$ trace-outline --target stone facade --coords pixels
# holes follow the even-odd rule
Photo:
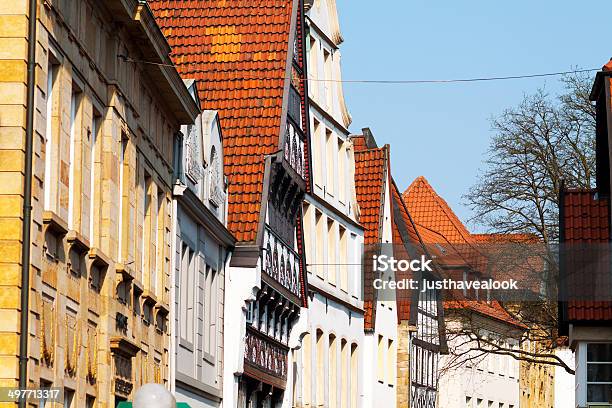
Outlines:
[[[28,378],[30,387],[49,386],[62,388],[64,407],[110,407],[123,398],[130,398],[139,385],[149,382],[165,383],[168,377],[168,334],[171,204],[173,141],[182,123],[191,123],[198,110],[174,69],[135,62],[129,58],[167,62],[169,49],[158,32],[147,6],[133,2],[109,2],[45,0],[38,3],[33,175]],[[21,224],[23,199],[28,23],[27,0],[1,2],[0,7],[0,35],[3,45],[0,55],[0,178],[0,254],[3,274],[0,302],[0,386],[15,386],[18,378]]]

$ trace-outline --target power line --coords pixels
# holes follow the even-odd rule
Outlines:
[[[404,80],[366,80],[352,80],[350,79],[346,80],[315,78],[300,79],[301,81],[310,82],[352,83],[367,84],[439,84],[497,81],[523,79],[559,76],[571,74],[600,71],[600,68],[592,68],[590,69],[584,69],[531,74],[500,76],[465,78],[445,79],[426,79]],[[172,64],[159,63],[151,61],[133,59],[123,55],[118,55],[119,58],[127,62],[139,63],[167,67],[176,68],[176,65]],[[196,65],[200,63],[194,63],[179,64],[182,65]],[[233,80],[238,80],[242,78],[236,78]]]

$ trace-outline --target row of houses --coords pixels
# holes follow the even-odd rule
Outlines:
[[[363,262],[364,251],[426,254],[429,244],[470,245],[483,238],[470,233],[426,181],[419,177],[403,194],[391,175],[391,146],[379,146],[369,128],[354,136],[348,130],[352,120],[344,101],[340,65],[342,39],[334,0],[268,0],[259,2],[196,0],[119,0],[97,1],[35,0],[0,3],[0,134],[0,261],[3,270],[0,300],[0,380],[3,387],[59,387],[63,407],[113,407],[130,399],[143,383],[161,383],[190,407],[370,407],[374,406],[447,407],[531,407],[519,395],[532,387],[531,380],[520,386],[520,363],[507,356],[492,356],[444,371],[462,338],[448,338],[448,329],[463,324],[454,312],[467,309],[494,337],[510,347],[518,347],[524,327],[494,303],[482,302],[454,308],[436,291],[375,291],[375,273]],[[539,370],[538,387],[547,407],[552,397],[550,372]]]

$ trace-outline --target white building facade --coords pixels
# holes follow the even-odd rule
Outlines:
[[[203,111],[192,126],[183,126],[182,144],[175,149],[175,166],[178,176],[173,193],[174,237],[173,265],[171,281],[171,365],[171,390],[175,393],[177,401],[187,403],[193,408],[218,407],[222,406],[223,376],[223,352],[225,288],[225,271],[229,263],[235,240],[226,227],[227,196],[223,170],[223,153],[218,115],[213,111]],[[190,91],[197,101],[195,82],[187,81]]]
[[[449,353],[440,356],[438,408],[519,408],[520,393],[519,388],[519,362],[509,355],[503,355],[482,351],[486,346],[477,351],[478,344],[467,335],[457,333],[477,331],[477,337],[491,341],[504,348],[517,349],[522,331],[520,327],[462,308],[459,315],[447,310],[446,315],[447,342]]]
[[[350,117],[343,100],[341,84],[316,81],[310,81],[309,86],[309,104],[312,154],[312,190],[305,198],[303,206],[309,301],[308,312],[301,315],[299,325],[306,327],[307,332],[302,339],[300,349],[294,352],[297,368],[294,384],[295,389],[293,407],[363,407],[363,370],[364,326],[363,291],[360,265],[364,231],[358,221],[358,208],[355,191],[353,146],[349,138]],[[321,0],[307,5],[307,57],[309,78],[340,79],[340,53],[338,47],[342,41],[338,26],[337,14],[334,1]]]

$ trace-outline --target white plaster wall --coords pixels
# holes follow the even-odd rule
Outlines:
[[[492,407],[499,408],[501,403],[504,408],[519,408],[520,393],[519,388],[519,364],[511,357],[490,354],[477,360],[472,360],[471,364],[464,362],[456,367],[449,368],[453,355],[440,355],[439,408],[481,408],[477,403],[481,398],[483,408],[487,408],[490,401],[494,403]],[[451,338],[448,344],[450,350],[455,350],[469,339],[465,335]],[[516,342],[515,339],[505,338],[505,342]],[[466,397],[471,397],[471,405],[467,405]],[[480,352],[472,352],[472,356],[477,356]]]
[[[574,407],[575,401],[574,393],[575,389],[575,376],[570,374],[562,367],[555,367],[554,376],[554,408],[570,408]],[[560,348],[555,351],[555,355],[563,360],[570,368],[574,369],[574,354],[570,348]]]
[[[225,282],[226,291],[223,348],[227,351],[224,356],[223,379],[223,407],[236,407],[238,402],[238,393],[239,375],[243,372],[246,329],[246,302],[254,299],[261,285],[261,265],[259,260],[256,268],[226,267]]]

